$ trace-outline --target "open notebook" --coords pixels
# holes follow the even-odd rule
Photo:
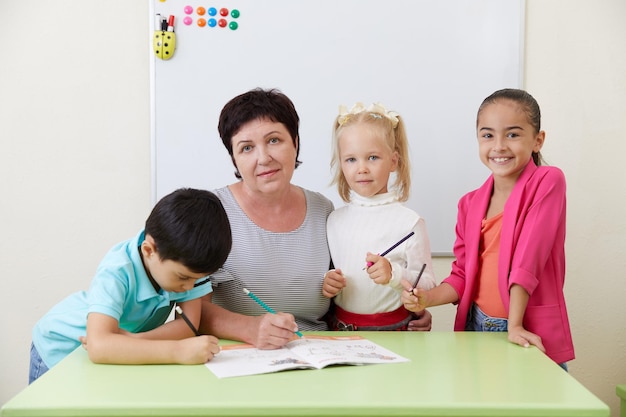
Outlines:
[[[319,369],[332,365],[357,365],[407,362],[410,360],[394,353],[371,341],[359,336],[326,336],[308,335],[302,338],[291,341],[284,348],[273,350],[260,350],[249,344],[241,344],[222,346],[221,352],[205,365],[219,378],[222,378],[275,372],[294,369]]]

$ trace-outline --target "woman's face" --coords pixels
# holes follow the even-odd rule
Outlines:
[[[245,124],[232,138],[233,159],[245,186],[253,192],[270,193],[279,191],[290,185],[295,166],[297,150],[288,131],[282,123],[274,122],[267,119],[256,119]]]

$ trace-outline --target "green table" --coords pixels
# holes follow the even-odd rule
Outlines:
[[[626,384],[622,385],[617,385],[616,390],[618,397],[620,397],[620,417],[626,417]]]
[[[408,363],[361,366],[339,366],[316,370],[296,370],[263,375],[218,379],[203,365],[149,365],[139,366],[117,365],[97,365],[90,362],[85,351],[79,348],[40,379],[25,389],[4,405],[0,412],[1,417],[26,416],[233,416],[306,416],[311,417],[334,416],[449,416],[609,416],[609,408],[575,379],[535,348],[526,349],[509,343],[505,333],[435,332],[354,332],[412,360]]]

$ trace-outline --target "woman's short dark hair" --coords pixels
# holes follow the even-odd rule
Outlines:
[[[181,188],[163,197],[155,206],[146,221],[145,228],[145,234],[151,236],[155,242],[156,250],[161,260],[170,260],[179,262],[193,272],[210,274],[222,267],[228,256],[232,245],[232,238],[229,220],[221,202],[216,195],[208,191],[188,188]]]
[[[282,123],[289,133],[296,148],[296,158],[295,165],[296,169],[301,163],[298,159],[300,149],[299,138],[299,117],[292,101],[284,94],[276,89],[266,89],[256,88],[233,98],[224,106],[220,114],[218,125],[218,131],[222,141],[234,163],[232,140],[233,136],[239,131],[244,124],[257,119],[267,119],[273,122]],[[238,169],[235,173],[237,178],[241,178]]]

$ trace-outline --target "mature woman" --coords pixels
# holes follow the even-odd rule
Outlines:
[[[329,299],[322,295],[323,276],[332,265],[326,239],[326,220],[333,207],[332,202],[320,194],[299,187],[291,183],[294,171],[299,164],[299,117],[291,100],[279,91],[255,89],[235,97],[224,106],[219,118],[218,131],[236,169],[235,174],[239,181],[215,191],[225,207],[231,224],[233,239],[232,250],[223,268],[211,276],[214,291],[203,299],[201,331],[222,338],[247,342],[264,349],[279,348],[292,339],[296,331],[315,331],[328,330],[324,317],[329,308]],[[412,330],[430,330],[431,315],[427,312],[419,319],[410,324]],[[244,287],[279,313],[269,314],[243,291]]]

